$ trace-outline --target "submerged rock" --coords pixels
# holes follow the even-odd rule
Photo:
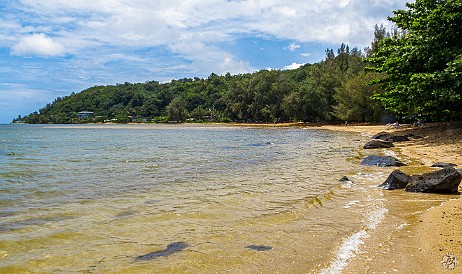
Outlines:
[[[137,257],[136,260],[152,260],[161,257],[165,257],[181,251],[187,248],[189,245],[184,242],[175,242],[170,244],[163,250],[149,253]]]
[[[439,168],[454,167],[458,165],[452,163],[436,162],[438,163],[434,163],[431,167],[441,167]]]
[[[246,246],[246,248],[251,249],[257,251],[267,251],[272,250],[272,247],[271,246],[259,245],[248,245],[250,246]]]
[[[399,167],[400,166],[404,166],[406,165],[399,160],[393,157],[389,156],[379,156],[371,155],[362,159],[361,164],[361,165],[370,166],[375,166],[384,167],[395,166]]]
[[[410,183],[406,186],[405,190],[409,192],[422,192],[429,193],[427,192],[438,193],[458,193],[458,188],[462,178],[462,176],[457,170],[452,167],[447,167],[441,170],[421,175],[416,175],[412,176]]]
[[[389,190],[400,189],[404,189],[410,181],[412,177],[399,170],[394,170],[388,177],[384,183],[378,186],[378,187],[382,187],[384,189]]]
[[[385,141],[378,139],[375,139],[371,140],[364,145],[364,149],[372,149],[383,148],[387,148],[394,147],[393,143],[389,141]]]

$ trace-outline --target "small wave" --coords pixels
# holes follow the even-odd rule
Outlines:
[[[384,152],[385,156],[398,157],[396,152],[395,152],[391,150],[384,149]]]
[[[355,177],[357,179],[362,179],[366,180],[370,182],[374,182],[374,183],[379,181],[384,180],[385,173],[383,172],[378,172],[366,173],[358,172]]]
[[[352,200],[354,201],[349,201],[345,206],[344,204],[343,208],[351,208],[351,207],[356,205],[361,202],[358,200]]]
[[[337,251],[335,260],[331,263],[329,267],[321,270],[320,273],[322,274],[335,273],[341,273],[345,268],[348,264],[349,260],[356,256],[360,251],[360,246],[365,242],[362,240],[369,237],[368,230],[375,229],[380,222],[384,219],[385,215],[388,210],[383,207],[378,207],[370,212],[367,218],[367,223],[365,228],[357,232],[345,239],[340,247]]]

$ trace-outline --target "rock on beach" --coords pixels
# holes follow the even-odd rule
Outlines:
[[[438,171],[417,175],[410,176],[399,170],[393,171],[388,177],[384,183],[378,186],[387,190],[404,189],[408,192],[435,193],[444,193],[453,194],[458,193],[458,189],[461,182],[462,176],[459,171],[451,167],[447,167]]]
[[[392,142],[400,142],[409,141],[409,140],[408,136],[404,136],[394,135],[390,133],[386,132],[381,132],[371,137],[371,139],[375,139]]]
[[[441,170],[435,172],[412,176],[411,182],[406,186],[405,190],[409,192],[420,192],[445,193],[458,193],[458,188],[462,178],[462,176],[457,170],[452,167],[448,167]]]
[[[364,149],[370,149],[385,148],[389,148],[394,147],[393,143],[389,141],[386,141],[378,139],[375,139],[371,140],[364,145]]]
[[[386,167],[395,166],[399,167],[400,166],[404,166],[406,165],[399,160],[393,157],[389,156],[381,156],[371,155],[362,159],[361,164],[361,165],[370,166]]]
[[[435,163],[430,167],[441,167],[439,168],[454,167],[458,165],[451,163],[449,163],[441,162],[437,162]]]
[[[400,189],[404,189],[411,180],[411,176],[410,176],[399,170],[394,170],[389,176],[383,184],[382,184],[378,186],[384,189],[389,190]]]

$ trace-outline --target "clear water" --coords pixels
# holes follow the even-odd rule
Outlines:
[[[358,149],[365,139],[355,134],[341,133],[309,129],[283,128],[248,128],[213,126],[161,125],[96,125],[68,126],[0,125],[0,273],[72,272],[123,273],[233,273],[278,272],[285,273],[340,272],[357,251],[368,232],[380,223],[388,211],[383,202],[383,192],[374,187],[389,174],[382,169],[359,167]],[[337,181],[345,175],[353,179],[354,183]]]

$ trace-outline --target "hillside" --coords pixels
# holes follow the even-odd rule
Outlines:
[[[123,123],[127,122],[210,121],[224,122],[228,121],[263,122],[292,121],[328,121],[334,119],[344,119],[360,121],[375,121],[381,117],[383,110],[377,102],[371,101],[370,96],[380,91],[379,87],[369,87],[366,83],[375,78],[377,74],[364,72],[364,54],[356,48],[350,50],[348,45],[342,44],[335,55],[332,49],[326,50],[326,59],[319,63],[305,65],[295,70],[265,70],[249,74],[219,76],[213,73],[206,79],[199,78],[174,80],[163,84],[153,81],[92,87],[81,92],[57,99],[39,110],[24,117],[19,117],[13,122],[38,123],[80,123],[109,121]],[[85,117],[78,117],[81,111],[92,112]]]

